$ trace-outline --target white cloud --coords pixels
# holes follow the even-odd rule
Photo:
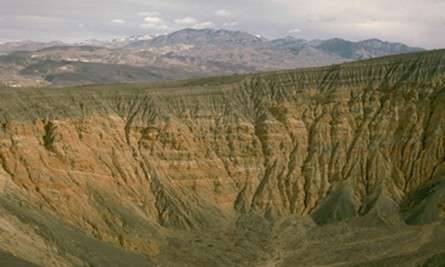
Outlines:
[[[119,24],[124,24],[125,22],[125,20],[121,19],[115,19],[111,20],[112,23]]]
[[[230,21],[232,22],[227,22],[223,23],[223,26],[226,27],[234,27],[239,25],[239,22],[235,21]]]
[[[166,30],[170,28],[168,26],[163,19],[157,16],[146,16],[144,19],[144,23],[140,25],[140,27],[145,29],[160,30]]]
[[[174,22],[174,23],[179,25],[188,26],[193,25],[198,23],[198,20],[193,17],[189,16],[187,16],[187,17],[175,19]]]
[[[211,28],[215,26],[215,25],[213,22],[209,21],[204,21],[202,22],[193,17],[189,16],[187,16],[187,17],[175,19],[174,22],[175,24],[186,27],[190,27],[196,29]]]
[[[290,30],[287,32],[291,34],[301,33],[303,31],[301,29],[295,28]]]
[[[155,16],[160,16],[160,13],[156,11],[146,11],[144,12],[140,12],[139,11],[138,16],[144,17]]]
[[[211,28],[215,26],[216,25],[212,22],[209,21],[205,22],[201,22],[194,25],[193,26],[192,28],[197,29]]]
[[[159,24],[164,23],[163,19],[159,17],[155,16],[148,16],[144,18],[144,21],[147,23]]]
[[[215,15],[223,17],[227,17],[231,16],[231,12],[228,11],[224,9],[219,9],[221,10],[217,10],[215,13]]]

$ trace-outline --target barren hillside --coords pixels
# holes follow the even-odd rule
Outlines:
[[[143,85],[119,85],[40,89],[0,89],[0,252],[0,260],[45,266],[443,266],[445,259],[445,50],[394,56],[328,67],[285,71],[243,76],[232,76]]]

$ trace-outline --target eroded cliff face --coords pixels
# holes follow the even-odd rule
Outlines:
[[[401,56],[325,68],[264,74],[253,76],[203,80],[155,86],[126,86],[46,89],[25,91],[2,90],[0,104],[0,204],[0,249],[37,264],[46,266],[97,265],[102,266],[130,262],[136,265],[166,264],[195,266],[220,265],[259,265],[261,261],[244,256],[237,262],[226,262],[220,258],[198,257],[203,262],[186,263],[169,253],[177,244],[195,238],[189,233],[198,233],[208,239],[216,238],[215,229],[225,229],[224,247],[240,247],[241,252],[259,256],[263,251],[290,249],[255,239],[262,235],[269,240],[277,221],[290,218],[305,218],[304,228],[319,229],[340,221],[368,227],[385,226],[401,229],[402,225],[442,223],[445,216],[445,52],[436,52]],[[236,237],[239,230],[249,239],[250,230],[243,230],[243,219],[256,227],[250,245],[239,245]],[[295,255],[271,262],[265,252],[264,263],[288,266]],[[92,246],[99,251],[94,255],[89,250]],[[236,257],[228,252],[226,257]]]

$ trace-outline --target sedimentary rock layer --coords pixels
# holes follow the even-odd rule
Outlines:
[[[222,227],[232,234],[240,230],[239,222],[248,219],[258,230],[287,218],[306,218],[310,229],[328,229],[327,224],[346,222],[358,227],[400,227],[407,225],[443,223],[445,214],[445,51],[435,51],[379,59],[329,67],[148,85],[124,85],[42,89],[0,89],[0,249],[38,265],[50,266],[93,265],[103,266],[131,262],[133,266],[182,261],[168,254],[175,241],[191,240],[197,231],[204,235]],[[287,251],[283,246],[255,239],[248,245],[243,246],[242,253],[259,253],[269,246],[271,250]],[[287,266],[296,260],[294,255],[287,258],[281,255],[280,261],[270,263]],[[421,228],[407,228],[391,241],[395,245],[401,237]],[[226,247],[237,247],[231,237],[223,236]],[[239,265],[260,264],[246,256]],[[208,260],[197,265],[216,264],[218,259]],[[427,250],[422,259],[440,251]],[[98,253],[89,252],[93,246]]]

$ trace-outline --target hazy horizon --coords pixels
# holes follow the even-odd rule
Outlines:
[[[147,1],[137,0],[126,1],[120,0],[82,0],[70,3],[53,0],[44,0],[37,2],[29,0],[18,0],[13,2],[1,1],[0,7],[0,42],[28,40],[39,41],[53,41],[58,40],[70,43],[92,39],[105,40],[137,34],[165,34],[185,28],[193,28],[197,29],[208,28],[238,30],[260,35],[268,39],[290,36],[303,39],[327,39],[336,37],[356,41],[374,38],[392,42],[399,42],[429,49],[445,47],[445,34],[440,34],[445,25],[445,19],[441,13],[445,8],[445,2],[437,0],[428,0],[421,2],[412,0],[404,1],[400,0],[388,2],[382,0],[344,1],[317,0],[307,3],[302,1],[278,0],[268,1],[264,0],[256,1],[251,0],[237,1],[184,1],[170,0],[166,1],[154,0]]]
[[[4,41],[0,41],[0,44],[13,43],[28,42],[40,42],[45,43],[58,42],[62,42],[69,45],[71,44],[75,45],[90,41],[109,42],[113,41],[117,39],[122,38],[139,37],[150,34],[152,38],[154,38],[165,35],[172,34],[172,33],[189,29],[196,30],[214,30],[216,31],[223,30],[236,32],[237,31],[248,33],[253,35],[253,33],[241,30],[228,29],[220,28],[205,28],[201,29],[187,28],[182,28],[169,32],[158,34],[152,34],[148,32],[135,34],[136,33],[129,33],[126,35],[117,36],[113,36],[106,38],[91,38],[75,40],[51,39],[46,40],[24,39],[10,40]],[[271,41],[282,38],[291,38],[291,37],[308,41],[316,41],[318,40],[323,41],[337,38],[344,39],[337,36],[333,36],[329,38],[317,38],[315,39],[301,38],[289,34],[281,36],[277,36],[273,38],[268,38],[267,36],[257,35],[257,37],[261,38],[265,38],[266,40]],[[375,38],[357,39],[345,39],[343,40],[357,42],[375,39],[386,42],[401,43],[410,46],[414,47],[415,46],[408,43],[404,43],[396,40],[392,41],[373,37]],[[419,48],[425,48],[420,46],[419,46]]]

